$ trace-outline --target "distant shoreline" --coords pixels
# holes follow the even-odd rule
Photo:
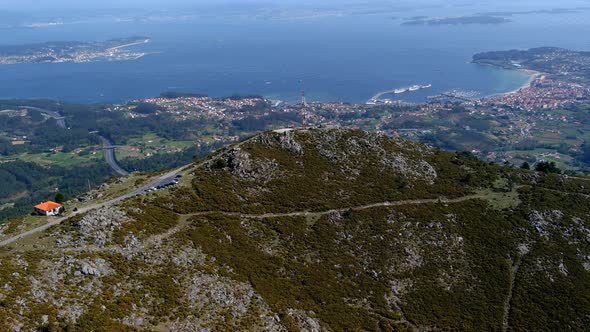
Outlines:
[[[528,80],[523,84],[513,90],[507,92],[495,93],[482,97],[485,98],[490,98],[498,96],[506,96],[514,94],[518,92],[523,89],[530,88],[532,84],[536,79],[544,77],[547,74],[545,73],[529,69],[521,68],[506,68],[492,64],[488,63],[480,63],[471,61],[468,63],[484,66],[489,66],[497,69],[501,69],[509,71],[515,71],[528,76]]]
[[[545,75],[544,73],[528,69],[519,69],[515,70],[517,71],[524,74],[529,76],[528,80],[523,85],[519,87],[514,90],[507,92],[494,95],[496,96],[506,96],[514,94],[519,92],[520,90],[530,88],[533,82],[538,79],[544,77]]]
[[[0,46],[0,65],[27,64],[66,63],[83,63],[103,61],[123,61],[136,60],[146,55],[148,53],[127,51],[126,49],[133,46],[147,44],[152,40],[148,37],[143,37],[134,37],[114,39],[103,42],[48,42],[35,44],[13,45],[8,45]]]

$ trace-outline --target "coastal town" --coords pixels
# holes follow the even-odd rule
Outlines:
[[[77,120],[86,122],[83,127],[95,132],[98,123],[105,123],[103,130],[110,130],[113,125],[122,126],[113,138],[119,146],[117,151],[119,158],[148,158],[195,149],[208,150],[243,139],[259,131],[290,127],[343,127],[379,132],[420,142],[435,148],[470,152],[479,157],[499,163],[521,164],[550,159],[564,169],[581,170],[590,169],[587,162],[581,160],[586,150],[586,142],[590,142],[590,85],[579,80],[579,72],[565,75],[562,71],[539,72],[522,65],[517,69],[531,76],[527,83],[512,92],[482,98],[476,91],[451,90],[426,98],[421,102],[404,102],[404,96],[418,90],[431,91],[432,85],[420,85],[377,93],[365,103],[323,102],[308,101],[304,97],[298,102],[285,102],[254,95],[246,96],[214,97],[190,93],[166,92],[157,97],[137,99],[121,104],[110,104],[99,110],[95,121]],[[0,133],[0,138],[7,140],[6,151],[27,151],[33,145],[39,145],[37,159],[53,163],[65,149],[61,141],[53,145],[26,136],[27,130],[23,129],[21,133]],[[100,145],[71,149],[76,155],[71,158],[77,162],[90,162],[99,155]],[[4,115],[14,118],[31,116],[31,109],[15,107],[0,110]],[[120,41],[109,47],[109,52],[115,52],[128,46]],[[551,68],[564,69],[555,63]],[[583,61],[569,59],[573,64]],[[137,39],[125,42],[143,42]],[[13,160],[8,156],[0,160]]]
[[[17,46],[4,46],[0,47],[0,65],[10,65],[32,63],[86,63],[100,61],[127,61],[136,60],[145,56],[146,52],[132,51],[125,49],[128,47],[150,43],[150,39],[146,37],[130,37],[132,38],[117,39],[104,42],[89,43],[75,42],[53,42],[41,44]]]
[[[166,97],[148,98],[136,102],[140,102],[159,106],[158,112],[166,112],[175,116],[182,121],[202,117],[221,120],[238,120],[242,119],[248,115],[248,111],[259,105],[267,103],[263,98],[259,97],[233,98],[225,98],[217,99],[205,96],[183,96],[179,97]],[[117,110],[125,109],[130,111],[130,117],[134,118],[137,117],[148,116],[133,111],[133,107],[127,106],[119,106]]]
[[[476,93],[462,92],[445,93],[441,98],[429,98],[426,102],[414,103],[399,101],[386,102],[372,98],[368,104],[353,104],[337,102],[316,102],[286,103],[266,99],[260,96],[220,98],[196,95],[176,96],[165,96],[137,100],[127,104],[115,106],[112,110],[126,113],[129,118],[149,117],[137,107],[144,104],[155,105],[154,114],[168,114],[179,121],[204,120],[225,123],[218,128],[233,128],[243,121],[258,121],[266,124],[269,129],[282,126],[321,127],[345,127],[382,132],[386,134],[419,141],[434,146],[469,151],[483,158],[497,162],[518,164],[525,161],[532,162],[549,158],[569,167],[575,168],[575,158],[587,138],[585,129],[590,123],[580,117],[585,113],[575,113],[569,109],[590,102],[590,87],[576,80],[568,80],[544,73],[529,71],[531,78],[524,86],[512,92],[484,98],[476,97]],[[211,137],[215,141],[235,141],[239,139],[236,130],[220,130]]]
[[[534,79],[530,85],[520,89],[515,92],[478,100],[471,103],[473,106],[496,107],[507,107],[527,111],[550,109],[554,109],[582,101],[588,100],[589,96],[588,88],[581,84],[555,80],[542,77]]]

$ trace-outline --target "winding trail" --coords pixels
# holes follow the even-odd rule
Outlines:
[[[316,212],[304,211],[280,213],[250,214],[246,214],[238,212],[214,211],[207,211],[194,213],[184,215],[191,217],[197,216],[220,215],[250,219],[263,219],[287,217],[319,217],[335,213],[342,213],[348,211],[359,211],[382,207],[391,207],[409,205],[434,204],[447,204],[458,203],[470,200],[482,198],[481,196],[475,194],[452,199],[441,198],[433,199],[419,199],[411,200],[391,201],[368,204],[364,205]]]
[[[479,195],[471,195],[453,199],[447,199],[443,198],[433,199],[427,199],[407,200],[376,203],[359,206],[315,212],[305,211],[282,213],[246,214],[237,212],[215,211],[207,211],[181,215],[187,217],[214,215],[222,215],[250,219],[262,219],[286,217],[318,217],[335,213],[342,213],[350,210],[355,211],[359,211],[381,207],[390,207],[408,205],[431,204],[443,204],[456,203],[481,198]],[[28,231],[7,239],[0,242],[0,247],[6,246],[26,237],[42,232],[52,227],[60,224],[64,221],[74,216],[120,202],[128,198],[141,194],[147,189],[153,187],[155,183],[174,176],[186,168],[192,166],[192,164],[165,174],[143,187],[132,192],[105,202],[88,206],[80,209],[76,212],[66,217],[58,218],[40,227]]]
[[[510,275],[509,286],[509,290],[503,306],[503,320],[502,331],[505,332],[509,329],[509,317],[511,308],[511,304],[513,295],[513,291],[516,278],[518,271],[522,262],[523,255],[519,255],[514,264],[511,259],[508,259],[509,269]]]

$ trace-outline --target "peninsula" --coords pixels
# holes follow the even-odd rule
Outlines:
[[[433,18],[420,16],[415,17],[400,24],[403,26],[430,26],[453,25],[462,25],[485,24],[491,24],[493,25],[507,23],[511,21],[506,18],[502,17],[486,15],[480,15],[476,16],[471,16],[449,17],[437,17]]]
[[[131,46],[143,44],[150,42],[150,38],[141,36],[133,36],[135,37],[121,38],[98,42],[49,42],[37,44],[17,45],[0,46],[0,65],[35,63],[84,63],[102,61],[127,61],[139,59],[147,54],[143,52],[126,50],[126,48]]]
[[[574,83],[580,83],[585,84],[590,82],[590,70],[588,69],[590,64],[590,52],[584,51],[579,51],[553,47],[540,47],[527,50],[517,50],[497,51],[480,53],[473,56],[473,63],[491,65],[507,69],[512,69],[521,70],[525,69],[548,74],[552,78]]]

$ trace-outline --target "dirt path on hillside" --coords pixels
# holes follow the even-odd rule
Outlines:
[[[246,214],[236,212],[214,211],[209,211],[183,215],[186,217],[203,216],[218,214],[249,219],[262,219],[286,217],[319,217],[335,213],[342,213],[350,210],[355,211],[360,211],[374,208],[385,207],[391,207],[407,205],[432,204],[449,204],[462,202],[474,199],[483,198],[478,195],[469,195],[463,197],[452,199],[441,198],[435,199],[423,199],[381,202],[359,206],[315,212],[305,211],[282,213]],[[42,232],[52,227],[60,224],[64,221],[74,216],[117,203],[133,196],[140,190],[137,190],[133,192],[100,204],[92,205],[78,210],[75,214],[52,221],[47,224],[12,237],[0,242],[0,247],[6,246],[26,237]],[[179,173],[182,169],[179,169],[161,176],[155,182]],[[151,187],[151,182],[150,184],[142,188],[147,188]]]
[[[519,269],[522,263],[523,257],[528,253],[528,249],[527,251],[519,254],[515,262],[513,262],[509,257],[507,260],[509,267],[510,276],[508,293],[503,306],[503,320],[502,331],[505,332],[509,329],[509,317],[511,309],[511,305],[513,294],[514,286]]]
[[[483,198],[479,195],[469,195],[453,199],[440,198],[434,199],[419,199],[411,200],[391,201],[369,204],[358,206],[314,212],[306,211],[279,213],[251,214],[246,214],[237,212],[209,211],[200,212],[184,215],[189,217],[200,216],[215,215],[213,214],[250,219],[262,219],[286,217],[319,217],[335,213],[342,213],[348,211],[360,211],[374,208],[385,207],[391,207],[409,205],[434,204],[449,204],[458,203],[474,199]]]
[[[123,195],[105,202],[95,204],[82,208],[75,212],[65,217],[55,219],[50,221],[44,225],[19,234],[1,241],[0,242],[0,248],[7,246],[22,239],[45,231],[52,227],[60,224],[69,218],[111,205],[119,203],[126,199],[136,196],[144,194],[146,190],[157,185],[159,183],[164,179],[171,178],[184,171],[194,168],[198,168],[206,165],[210,159],[206,159],[196,164],[191,164],[178,168],[156,178],[147,185]],[[258,136],[253,136],[233,146],[234,147],[239,147],[249,142]]]

